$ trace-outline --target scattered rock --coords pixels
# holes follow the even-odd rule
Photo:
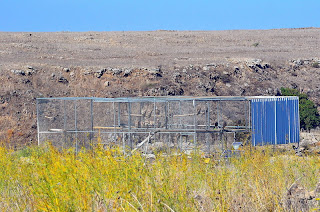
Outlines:
[[[211,92],[212,93],[213,93],[215,89],[215,85],[214,82],[210,81],[206,83],[200,82],[199,81],[199,85],[196,87],[202,89],[207,93]]]
[[[26,73],[27,76],[30,76],[34,73],[36,72],[33,70],[27,70]]]
[[[264,62],[264,63],[261,64],[261,68],[264,69],[270,68],[271,67],[269,63]]]
[[[206,66],[216,68],[217,66],[217,64],[213,63],[209,63],[211,64],[206,64]]]
[[[184,90],[180,87],[176,86],[165,85],[167,86],[161,86],[157,88],[151,88],[147,90],[146,95],[149,96],[171,96],[182,95],[184,94]]]
[[[298,87],[299,86],[295,83],[291,83],[291,87],[294,89],[297,89]]]
[[[11,71],[13,74],[25,76],[26,75],[25,71],[21,70],[11,70]]]
[[[122,76],[127,77],[132,73],[132,70],[130,69],[125,69],[124,71],[124,75]]]
[[[70,72],[70,69],[68,68],[63,68],[63,71],[66,72]]]
[[[37,72],[37,70],[36,70],[31,66],[27,66],[27,71],[25,71],[26,75],[29,76],[30,76]]]
[[[304,60],[303,63],[305,65],[309,65],[311,62],[311,60]]]
[[[95,77],[100,78],[101,78],[106,71],[106,69],[103,69],[96,71],[94,74]]]
[[[162,77],[162,71],[160,67],[156,68],[155,68],[148,70],[150,74],[154,75],[158,77]]]
[[[167,92],[168,97],[169,96],[173,96],[182,95],[184,94],[184,90],[180,87],[170,87]]]
[[[28,84],[32,82],[28,79],[23,79],[22,82],[24,84]]]
[[[114,75],[118,75],[122,73],[122,70],[120,69],[111,69],[112,74]]]
[[[305,61],[301,59],[296,59],[298,60],[292,60],[290,61],[291,65],[292,66],[296,68],[300,66],[304,65]]]
[[[103,73],[95,72],[94,75],[95,77],[100,78],[102,77]]]
[[[84,75],[90,75],[91,73],[91,71],[87,70],[82,73]]]
[[[230,83],[231,81],[231,76],[228,74],[224,74],[220,76],[221,81],[226,84],[226,83]]]
[[[292,76],[297,77],[297,74],[295,70],[293,70],[291,74]]]
[[[73,77],[71,78],[75,77],[75,73],[74,72],[70,72],[70,77]]]
[[[295,62],[293,63],[299,66],[304,64],[304,60],[300,59],[297,60],[292,62]]]
[[[106,81],[105,83],[104,81],[104,86],[106,87],[110,86],[110,81]]]
[[[4,104],[6,101],[4,97],[0,97],[0,104]]]
[[[275,88],[274,91],[275,96],[281,96],[281,92],[279,88]]]
[[[213,72],[209,74],[209,79],[213,81],[217,81],[220,77],[220,75],[218,73],[214,72]]]
[[[211,69],[207,66],[205,66],[201,69],[203,69],[203,71],[207,71]]]
[[[67,79],[62,76],[58,79],[58,82],[65,84],[68,84],[69,82]]]
[[[238,66],[234,66],[234,71],[232,72],[236,75],[241,74],[241,71],[239,67]]]
[[[256,71],[257,71],[261,68],[262,68],[261,64],[262,60],[260,59],[253,59],[246,62],[246,63],[248,67]]]
[[[27,90],[26,89],[25,94],[32,94],[33,92],[33,90]]]
[[[173,72],[173,79],[174,81],[179,83],[182,76],[181,75],[179,72],[175,72],[174,74]]]

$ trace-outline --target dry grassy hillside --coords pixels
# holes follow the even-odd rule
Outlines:
[[[15,143],[35,142],[36,129],[35,98],[45,96],[94,96],[103,97],[157,95],[199,95],[203,96],[222,95],[276,95],[281,87],[293,87],[309,94],[319,107],[320,103],[319,99],[320,93],[319,81],[320,77],[320,28],[307,28],[301,29],[254,30],[218,31],[163,31],[141,32],[60,32],[44,33],[22,32],[18,33],[0,32],[0,78],[1,82],[0,99],[0,138]]]

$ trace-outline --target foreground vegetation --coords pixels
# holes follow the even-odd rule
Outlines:
[[[303,93],[300,93],[297,89],[287,88],[283,88],[282,86],[281,90],[281,94],[284,96],[298,96],[299,98],[299,106],[300,124],[300,128],[306,130],[310,131],[310,129],[313,129],[320,126],[320,117],[316,104],[312,101],[310,100],[308,95]]]
[[[132,156],[123,156],[119,150],[115,149],[104,150],[100,147],[90,151],[82,151],[76,156],[71,149],[60,152],[49,146],[44,148],[34,147],[15,152],[4,147],[0,147],[0,211],[147,211],[224,211],[228,210],[239,211],[281,211],[286,210],[285,202],[289,187],[297,182],[308,190],[314,189],[320,177],[320,159],[315,156],[301,157],[273,152],[269,150],[246,150],[241,157],[236,157],[226,160],[220,160],[205,158],[200,153],[188,156],[183,154],[169,156],[157,155],[155,160],[147,159],[138,153]]]

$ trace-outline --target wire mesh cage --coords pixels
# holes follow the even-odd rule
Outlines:
[[[256,145],[287,143],[298,142],[299,138],[299,120],[298,97],[179,97],[148,97],[114,98],[78,97],[42,98],[37,98],[38,139],[39,145],[50,141],[56,148],[74,148],[77,152],[82,148],[90,148],[99,143],[108,146],[119,146],[125,151],[133,151],[140,149],[144,152],[165,151],[169,152],[177,150],[186,151],[197,149],[209,154],[232,149],[234,142],[251,142]]]
[[[56,148],[75,148],[76,152],[83,148],[89,148],[98,143],[109,146],[116,145],[128,151],[139,148],[144,152],[181,150],[186,151],[197,149],[209,153],[231,148],[238,132],[250,134],[250,101],[243,97],[156,97],[122,98],[66,97],[64,98],[37,98],[38,138],[39,145],[50,141]]]

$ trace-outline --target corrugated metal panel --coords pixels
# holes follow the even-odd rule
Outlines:
[[[299,134],[300,130],[299,117],[299,108],[298,97],[293,98],[291,97],[283,97],[281,98],[270,98],[252,99],[251,102],[252,131],[252,144],[255,145],[279,144],[298,143],[299,141]]]

